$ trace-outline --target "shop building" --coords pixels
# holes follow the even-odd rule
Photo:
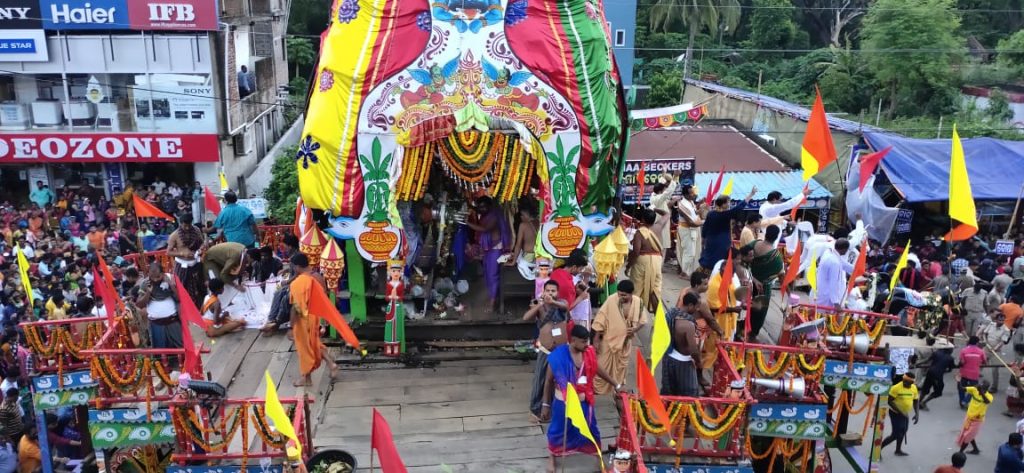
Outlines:
[[[0,7],[0,199],[24,200],[34,182],[42,180],[54,188],[80,185],[86,181],[111,193],[122,190],[128,181],[150,183],[159,175],[165,181],[186,184],[197,181],[217,189],[219,171],[223,169],[232,187],[244,186],[244,176],[251,172],[284,130],[281,91],[288,81],[283,36],[287,21],[288,0],[6,0]]]

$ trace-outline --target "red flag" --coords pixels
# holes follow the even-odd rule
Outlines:
[[[94,276],[93,289],[95,294],[98,298],[103,300],[105,306],[108,325],[112,325],[114,323],[115,313],[115,307],[117,303],[106,288],[107,284],[100,275],[96,267],[93,267],[93,278]]]
[[[380,461],[381,473],[407,473],[407,470],[396,449],[391,430],[387,422],[381,414],[374,407],[373,412],[373,417],[371,441],[371,456],[375,450]]]
[[[722,182],[724,177],[725,165],[723,165],[720,170],[715,182],[712,194],[715,196],[721,191]]]
[[[138,195],[133,195],[134,209],[137,217],[142,218],[148,217],[161,218],[173,221],[176,220],[155,206],[138,197]]]
[[[723,271],[721,282],[719,286],[718,293],[720,307],[718,313],[721,314],[725,312],[725,310],[729,303],[729,289],[730,291],[734,272],[734,267],[732,254],[732,250],[730,248],[728,255]]]
[[[798,241],[794,252],[790,259],[789,264],[781,286],[780,287],[780,293],[784,299],[790,286],[795,280],[799,271],[802,248],[802,242]]]
[[[859,191],[863,192],[868,180],[873,174],[876,168],[880,163],[881,161],[892,148],[891,145],[882,150],[874,153],[869,154],[861,158],[860,162]]]
[[[309,304],[309,311],[314,314],[322,318],[335,328],[347,344],[351,345],[358,350],[361,347],[358,339],[346,321],[342,318],[340,313],[335,306],[330,300],[325,290],[318,284],[313,284]]]
[[[182,339],[185,350],[185,359],[184,368],[186,373],[198,373],[200,359],[199,350],[195,345],[192,339],[189,324],[195,325],[199,328],[205,330],[205,324],[199,311],[191,297],[177,276],[174,276],[180,307],[179,313],[182,325]]]
[[[221,211],[221,207],[219,202],[214,194],[210,190],[208,187],[204,187],[204,203],[206,210],[211,212],[218,216]],[[202,222],[196,222],[198,224]]]
[[[637,199],[637,203],[641,205],[643,198],[644,194],[645,182],[646,171],[643,162],[641,162],[637,174],[638,195]]]
[[[640,349],[637,349],[636,355],[637,377],[637,388],[639,397],[646,402],[648,410],[653,416],[655,421],[661,425],[666,426],[670,425],[670,418],[662,400],[656,383],[644,358]]]
[[[807,201],[807,195],[805,192],[799,204],[794,207],[790,212],[790,221],[795,221],[797,212]],[[808,190],[808,184],[805,184],[804,191]]]
[[[709,181],[708,186],[705,197],[705,205],[710,206],[712,202],[713,198],[713,183]]]
[[[853,271],[850,276],[846,290],[846,294],[848,294],[855,284],[855,280],[861,276],[866,272],[866,257],[868,250],[868,240],[866,237],[862,243],[858,257],[855,263]]]

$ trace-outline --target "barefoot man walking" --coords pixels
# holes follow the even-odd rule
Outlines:
[[[308,256],[301,254],[296,254],[290,260],[293,273],[296,275],[290,286],[291,320],[295,347],[299,357],[301,379],[295,382],[295,386],[308,386],[312,384],[311,375],[320,365],[322,361],[326,361],[329,367],[332,381],[336,378],[338,367],[330,358],[326,348],[320,338],[320,316],[310,312],[309,307],[314,284],[318,284],[322,287],[326,286],[322,277],[310,272]]]

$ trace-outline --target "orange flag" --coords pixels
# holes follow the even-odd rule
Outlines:
[[[801,253],[802,255],[802,242],[798,241],[793,254],[790,259],[789,266],[780,287],[780,293],[784,299],[788,291],[790,285],[795,281],[799,272]]]
[[[641,350],[637,349],[636,354],[637,378],[636,382],[639,397],[645,401],[649,412],[653,415],[655,421],[662,426],[666,426],[670,425],[670,418],[662,400],[656,383],[647,365]]]
[[[820,92],[816,86],[816,98],[810,114],[801,147],[801,163],[803,170],[803,180],[808,181],[828,165],[837,160],[837,155],[831,134],[826,113],[823,104]]]
[[[180,307],[179,313],[182,325],[182,344],[185,350],[185,357],[184,368],[185,372],[193,374],[198,372],[200,361],[199,349],[195,345],[192,339],[191,332],[189,325],[195,325],[201,329],[205,329],[205,324],[199,311],[191,297],[179,279],[175,274],[174,278]]]
[[[330,299],[323,287],[318,284],[312,284],[312,289],[309,304],[309,311],[327,321],[331,326],[335,328],[347,344],[358,350],[361,348],[359,340]]]
[[[720,285],[719,284],[718,294],[720,306],[718,313],[720,314],[724,312],[729,301],[729,290],[731,289],[734,272],[734,267],[732,254],[732,250],[730,248],[724,268]]]
[[[846,295],[848,295],[855,284],[855,280],[865,274],[866,270],[866,257],[868,250],[868,240],[866,237],[862,243],[858,257],[854,266],[853,272],[850,276],[846,290]]]
[[[799,204],[794,207],[790,212],[790,221],[796,221],[797,212],[807,201],[807,194],[804,194]],[[804,191],[808,189],[809,184],[805,184]]]
[[[104,258],[97,251],[96,255],[99,269],[102,280],[95,281],[94,284],[105,284],[105,293],[110,295],[111,301],[104,300],[104,303],[119,310],[125,310],[125,305],[113,284],[114,278]]]
[[[138,195],[133,195],[134,209],[137,217],[142,218],[150,217],[157,218],[161,218],[173,221],[176,220],[155,206],[138,197]]]

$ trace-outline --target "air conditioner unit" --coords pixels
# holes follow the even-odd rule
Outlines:
[[[761,134],[757,136],[772,146],[776,146],[777,144],[777,140],[775,137],[765,134]]]
[[[235,156],[245,156],[253,152],[255,137],[252,127],[246,127],[243,131],[232,137]]]

